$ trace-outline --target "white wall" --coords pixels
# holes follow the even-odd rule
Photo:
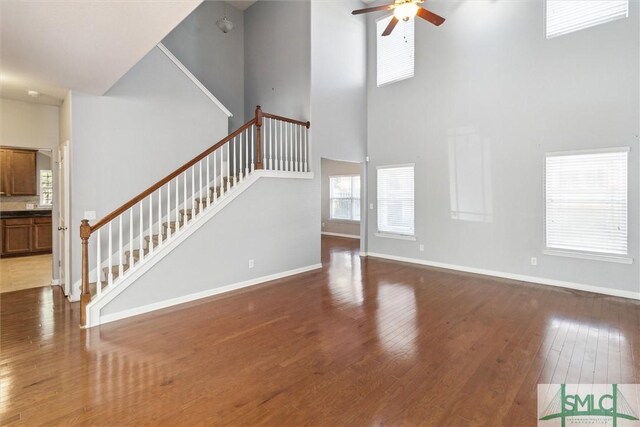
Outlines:
[[[416,162],[416,243],[375,237],[376,217],[373,211],[369,223],[369,251],[385,254],[590,285],[623,292],[639,293],[639,149],[638,145],[640,70],[638,2],[630,2],[630,17],[547,41],[544,35],[544,2],[500,2],[488,1],[456,2],[432,1],[428,8],[448,19],[439,29],[420,20],[416,25],[416,51],[415,78],[379,88],[375,87],[375,29],[372,16],[368,24],[369,55],[368,154],[371,159],[369,192],[375,203],[375,166],[380,165]],[[629,182],[629,252],[635,263],[628,265],[543,255],[543,164],[545,152],[630,145]],[[485,183],[468,192],[456,195],[487,214],[484,221],[468,221],[451,218],[452,164],[466,165],[456,179]],[[538,257],[538,266],[530,265],[530,257]],[[425,252],[417,250],[420,243],[425,244]]]
[[[244,12],[245,34],[244,38],[245,70],[245,118],[253,118],[256,105],[261,105],[264,111],[293,118],[308,119],[310,111],[310,3],[306,1],[258,1]]]
[[[197,8],[169,34],[164,38],[163,43],[198,79],[234,115],[230,120],[230,130],[234,130],[245,123],[244,98],[244,13],[220,1],[205,1]],[[234,28],[231,32],[224,34],[215,24],[225,13],[234,24]]]
[[[321,228],[323,232],[343,234],[360,237],[360,222],[347,221],[341,220],[334,220],[330,218],[330,194],[329,179],[331,176],[350,175],[361,175],[363,166],[359,163],[338,161],[322,158],[321,163]]]
[[[129,287],[102,309],[101,315],[109,315],[192,294],[203,292],[257,278],[315,265],[320,262],[316,248],[308,243],[317,239],[314,228],[309,226],[308,218],[312,215],[313,204],[309,202],[308,194],[311,181],[306,179],[261,178]],[[254,269],[248,268],[250,258],[254,260]]]
[[[0,98],[0,143],[4,146],[45,149],[51,150],[53,160],[57,159],[58,153],[59,129],[59,107]],[[54,191],[52,214],[52,228],[53,240],[52,255],[53,263],[52,277],[55,281],[58,277],[58,241],[57,237],[58,215],[57,207],[58,203],[58,167],[52,167]],[[54,160],[51,165],[57,165]]]
[[[154,49],[102,97],[74,92],[72,98],[72,192],[72,278],[75,283],[80,277],[80,241],[77,231],[85,211],[96,211],[97,218],[101,218],[150,186],[225,136],[228,125],[227,116],[170,61],[158,48]]]

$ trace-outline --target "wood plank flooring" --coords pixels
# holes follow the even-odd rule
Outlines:
[[[45,286],[49,286],[52,281],[52,255],[50,254],[5,258],[0,259],[0,293],[11,292],[26,289]]]
[[[80,330],[78,304],[69,304],[56,287],[12,292],[1,296],[0,425],[75,425],[264,425],[269,426],[328,425],[421,425],[536,426],[536,384],[554,382],[640,383],[640,304],[634,301],[369,258],[360,259],[356,240],[323,237],[323,269],[125,320],[86,331]]]

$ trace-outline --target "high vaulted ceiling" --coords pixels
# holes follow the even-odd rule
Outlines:
[[[39,102],[57,105],[63,99],[69,89],[95,94],[102,95],[202,2],[202,0],[126,0],[100,0],[84,1],[70,0],[26,1],[0,1],[0,97]],[[26,94],[27,90],[35,90],[43,94],[35,100]]]

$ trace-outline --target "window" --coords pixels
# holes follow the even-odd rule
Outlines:
[[[376,24],[377,32],[377,85],[378,87],[414,76],[414,18],[406,22],[400,21],[394,30],[390,35],[382,37],[382,34],[393,16],[391,16],[379,19]]]
[[[377,171],[377,198],[378,210],[377,214],[378,232],[385,234],[392,234],[410,236],[414,235],[414,165],[397,166],[379,167]]]
[[[40,205],[52,205],[53,189],[53,185],[52,170],[40,170]]]
[[[329,177],[330,198],[330,219],[339,220],[360,221],[360,176],[356,175],[350,175],[348,176],[333,176]]]
[[[622,18],[628,17],[628,0],[546,0],[546,36],[548,39]]]
[[[579,251],[611,255],[627,255],[627,166],[628,148],[569,153],[551,153],[546,155],[546,248],[573,251]]]

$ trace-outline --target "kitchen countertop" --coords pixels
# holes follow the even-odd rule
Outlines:
[[[31,210],[4,211],[0,211],[0,219],[15,218],[22,218],[43,217],[47,217],[52,216],[52,209],[29,209]]]

